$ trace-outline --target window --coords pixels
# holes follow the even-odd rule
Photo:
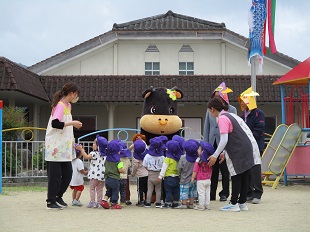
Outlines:
[[[160,63],[158,62],[145,62],[145,75],[160,75]]]
[[[74,135],[76,140],[80,137],[92,132],[96,131],[96,121],[97,117],[95,116],[75,116],[77,115],[73,116],[73,120],[78,120],[82,122],[83,126],[79,129],[74,128]],[[90,141],[94,140],[96,136],[97,135],[93,135],[93,136],[86,137],[85,140]]]
[[[265,135],[265,146],[267,145],[271,138],[272,137],[268,136],[269,135],[273,135],[274,131],[275,131],[277,123],[277,119],[276,116],[265,116],[265,131],[264,131],[267,135]]]
[[[179,75],[193,75],[194,73],[194,62],[179,62]]]

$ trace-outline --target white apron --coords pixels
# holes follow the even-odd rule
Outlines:
[[[74,145],[74,141],[73,126],[67,126],[61,129],[52,128],[52,113],[49,120],[46,133],[45,142],[45,160],[47,161],[62,162],[71,161],[75,158]],[[66,106],[61,100],[58,104],[62,104],[64,108],[63,122],[68,122],[72,121],[71,109],[71,105]]]

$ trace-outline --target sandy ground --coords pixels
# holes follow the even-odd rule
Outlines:
[[[271,187],[265,186],[262,203],[258,205],[248,204],[250,211],[234,212],[222,212],[218,210],[225,203],[217,201],[211,201],[211,211],[204,211],[172,209],[157,209],[153,206],[150,208],[139,208],[134,205],[137,201],[136,186],[131,185],[131,198],[134,206],[128,206],[121,210],[89,209],[84,206],[80,207],[72,207],[71,205],[63,210],[47,210],[45,202],[46,196],[46,192],[20,192],[0,195],[0,232],[13,231],[121,231],[171,231],[205,231],[209,230],[220,231],[310,231],[310,185],[295,184],[288,186],[279,185],[274,191]],[[89,190],[87,185],[81,197],[81,202],[85,204],[89,201]],[[64,201],[71,202],[71,191],[69,188],[64,196]]]

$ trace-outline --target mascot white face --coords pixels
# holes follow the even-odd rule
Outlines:
[[[143,111],[143,115],[140,121],[141,129],[141,133],[146,135],[148,138],[147,134],[153,134],[154,136],[165,135],[173,135],[179,132],[179,131],[182,126],[182,122],[178,115],[177,106],[177,99],[183,98],[183,93],[179,90],[175,88],[170,89],[164,88],[156,88],[151,87],[151,88],[145,91],[142,96],[145,100],[144,99]],[[149,138],[146,139],[149,140]]]

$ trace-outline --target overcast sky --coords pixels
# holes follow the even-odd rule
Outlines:
[[[18,63],[28,66],[32,65],[83,42],[111,30],[114,23],[121,23],[166,13],[169,9],[176,13],[194,17],[219,23],[224,22],[227,28],[248,38],[248,16],[249,0],[158,0],[154,1],[144,0],[0,0],[0,55]],[[277,0],[275,31],[275,39],[278,51],[295,59],[302,61],[310,57],[310,0]]]

